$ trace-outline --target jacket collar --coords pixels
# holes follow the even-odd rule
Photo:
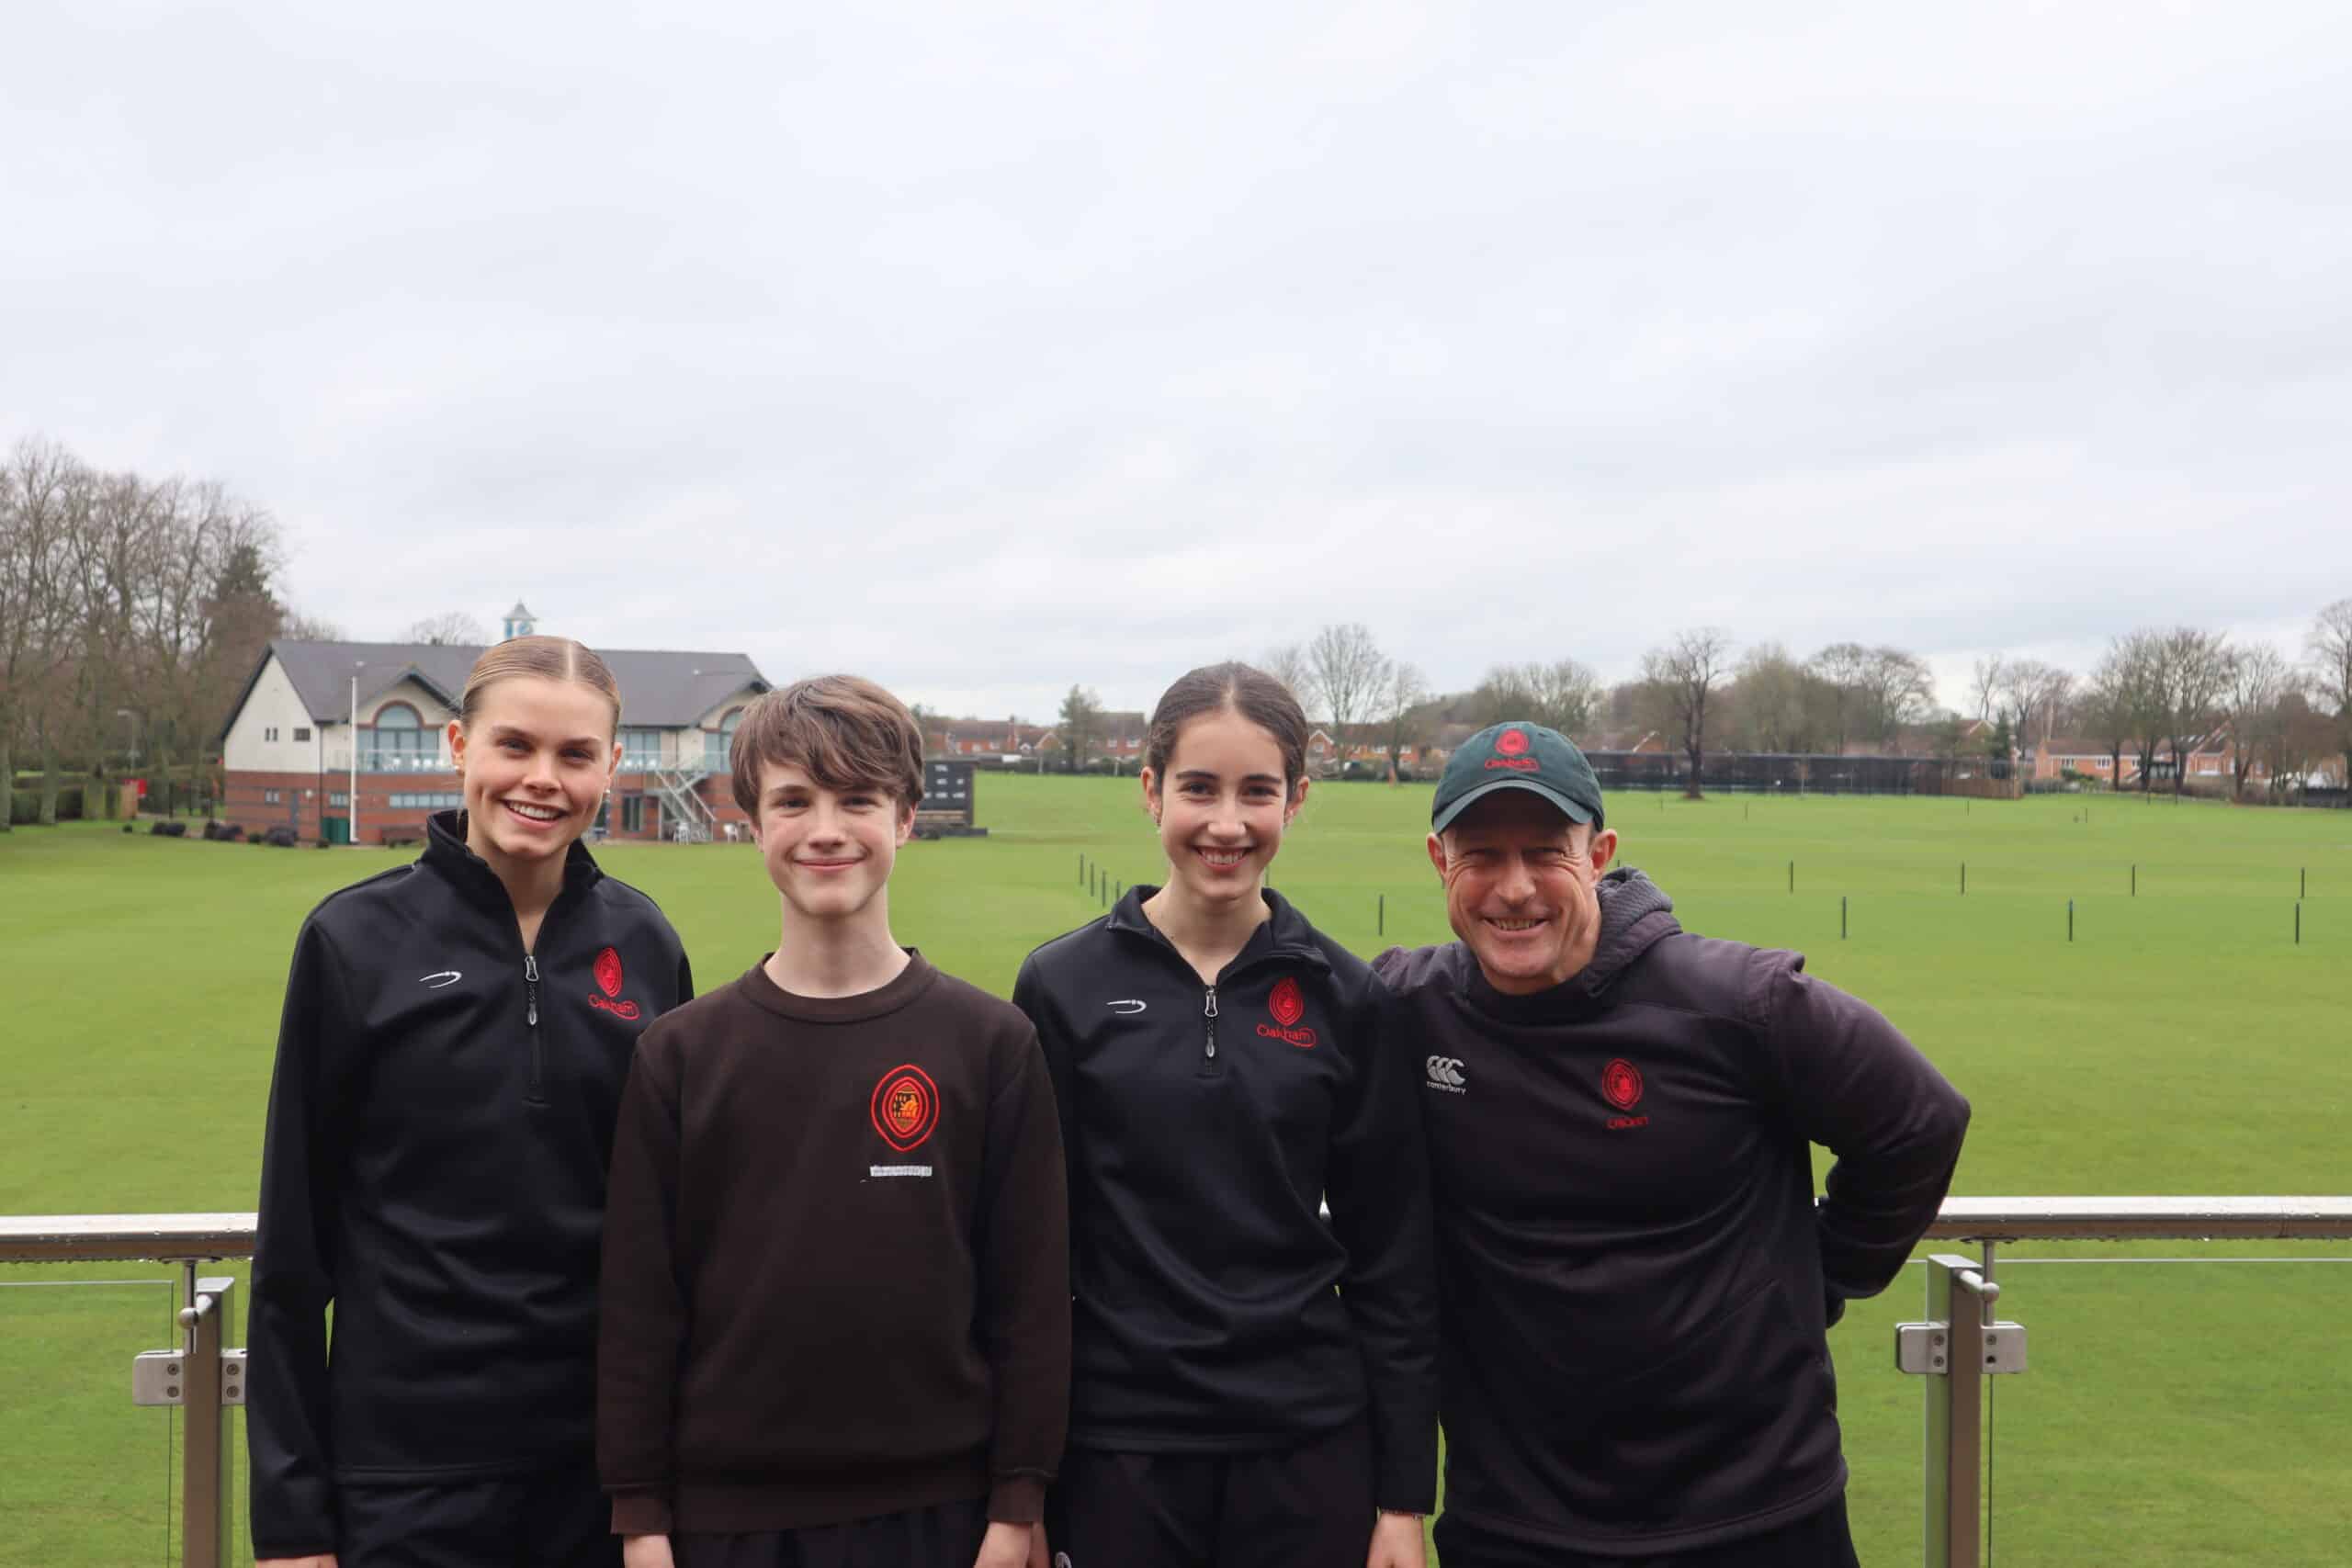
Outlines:
[[[1228,971],[1262,959],[1279,957],[1329,969],[1330,963],[1318,945],[1315,930],[1305,916],[1272,888],[1262,890],[1272,916],[1256,930],[1228,966]],[[1142,911],[1142,903],[1160,889],[1155,885],[1136,885],[1122,897],[1105,920],[1106,929],[1146,939],[1176,954],[1173,943]]]
[[[422,860],[472,900],[502,912],[512,911],[512,900],[493,870],[468,846],[466,813],[461,809],[437,811],[428,818],[426,846]],[[581,841],[575,840],[567,851],[562,893],[584,892],[605,875]]]

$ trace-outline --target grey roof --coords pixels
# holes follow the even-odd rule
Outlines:
[[[272,639],[223,723],[223,733],[242,707],[271,655],[277,657],[311,718],[322,724],[349,721],[352,677],[356,676],[362,704],[407,678],[416,678],[454,710],[472,666],[485,649],[479,647]],[[719,702],[748,686],[763,693],[770,685],[746,654],[725,652],[599,649],[622,690],[624,722],[631,727],[671,728],[693,725]]]

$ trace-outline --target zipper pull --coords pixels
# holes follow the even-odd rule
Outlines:
[[[526,1022],[535,1029],[537,1022],[536,987],[539,977],[534,954],[526,953],[526,974],[527,991]]]
[[[1215,1021],[1218,1015],[1217,998],[1216,987],[1212,985],[1205,989],[1204,1014],[1206,1020],[1204,1046],[1205,1057],[1212,1060],[1217,1055],[1215,1033]]]

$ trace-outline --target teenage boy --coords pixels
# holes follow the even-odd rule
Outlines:
[[[1036,1036],[1023,1014],[896,944],[888,918],[887,882],[921,794],[921,735],[905,705],[870,681],[830,675],[765,694],[742,717],[732,746],[732,784],[782,902],[777,948],[731,984],[667,1015],[640,1037],[616,1129],[605,1233],[597,1457],[628,1568],[1021,1568],[1064,1443],[1070,1327],[1065,1179],[1054,1098]]]

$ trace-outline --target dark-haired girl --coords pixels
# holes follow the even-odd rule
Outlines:
[[[1153,713],[1140,782],[1170,868],[1164,886],[1133,888],[1111,913],[1035,950],[1022,967],[1013,998],[1036,1025],[1057,1088],[1069,1169],[1074,1309],[1071,1444],[1047,1506],[1048,1539],[1078,1568],[1421,1568],[1421,1517],[1433,1505],[1436,1436],[1435,1312],[1426,1164],[1408,1053],[1382,1033],[1384,990],[1369,968],[1264,886],[1266,872],[1305,797],[1306,716],[1281,683],[1243,664],[1193,670],[1168,690]]]
[[[433,816],[424,855],[333,895],[312,911],[299,935],[283,1013],[266,1135],[249,1330],[251,1522],[257,1568],[617,1564],[620,1553],[591,1459],[600,1226],[617,1106],[638,1032],[692,992],[680,941],[650,897],[604,874],[580,844],[618,761],[619,690],[603,660],[570,639],[533,637],[493,647],[474,665],[448,738],[465,808]]]

